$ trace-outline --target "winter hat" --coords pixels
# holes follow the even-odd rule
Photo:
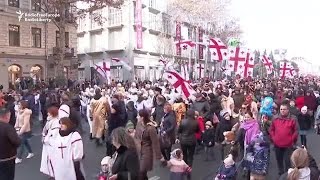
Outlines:
[[[221,110],[220,113],[220,117],[224,117],[225,115],[229,113],[229,112],[225,110]]]
[[[213,126],[211,121],[208,121],[204,124],[207,126],[212,127]]]
[[[125,128],[128,130],[129,129],[134,129],[134,125],[129,119],[128,123],[127,123]]]
[[[307,112],[307,108],[308,110],[307,106],[303,106],[301,109],[301,112]]]
[[[231,154],[230,153],[226,159],[223,160],[225,161],[223,161],[226,166],[233,166],[235,163]]]
[[[173,159],[178,159],[179,157],[179,155],[180,157],[182,153],[181,149],[177,148],[178,149],[174,149],[170,154],[171,155],[170,158]]]
[[[158,87],[155,87],[155,91],[159,92],[161,94],[162,93],[162,89]]]
[[[108,165],[111,159],[111,157],[109,156],[107,156],[103,158],[101,162],[101,165]]]

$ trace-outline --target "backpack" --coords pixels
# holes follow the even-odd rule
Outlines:
[[[69,107],[70,111],[69,116],[70,120],[74,123],[76,129],[77,128],[78,128],[80,123],[81,117],[81,116],[80,112],[77,111],[75,107],[72,107],[74,106],[66,103],[62,104],[65,105],[67,105]]]

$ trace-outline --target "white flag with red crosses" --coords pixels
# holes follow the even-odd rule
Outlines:
[[[266,71],[268,75],[272,73],[274,69],[273,63],[272,62],[270,58],[265,55],[264,55],[260,57],[261,60],[266,69]]]

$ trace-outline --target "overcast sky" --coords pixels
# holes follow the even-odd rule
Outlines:
[[[316,64],[320,64],[320,0],[239,0],[233,0],[231,14],[239,18],[242,29],[244,32],[243,39],[247,44],[248,47],[252,49],[270,49],[284,48],[288,49],[288,57],[297,56],[305,57],[309,61]]]

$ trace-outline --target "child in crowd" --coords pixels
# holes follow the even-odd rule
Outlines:
[[[232,155],[230,153],[224,160],[222,165],[220,166],[218,170],[217,175],[215,178],[215,180],[235,180],[236,178],[236,166]]]
[[[201,116],[200,115],[198,111],[195,111],[195,117],[198,123],[199,129],[200,131],[195,134],[197,135],[195,135],[197,140],[197,144],[198,143],[196,147],[196,154],[198,154],[203,148],[202,143],[201,145],[202,139],[202,134],[203,134],[205,129],[204,124],[204,118]]]
[[[202,144],[204,145],[205,151],[205,161],[208,161],[209,154],[211,156],[215,155],[213,153],[213,148],[215,144],[214,140],[215,138],[215,129],[214,129],[211,121],[207,121],[205,124],[205,127],[206,129],[203,134],[202,139]]]
[[[311,117],[308,113],[307,114],[308,110],[307,106],[303,106],[301,109],[301,113],[299,113],[298,117],[297,117],[299,125],[299,132],[301,140],[301,144],[307,147],[307,140],[306,136],[309,129],[310,130],[312,125],[312,121]]]
[[[110,172],[111,166],[110,168],[111,157],[109,156],[107,156],[103,158],[101,162],[101,170],[98,176],[98,180],[108,180],[109,175],[110,177],[111,170]]]
[[[163,161],[163,165],[168,167],[169,169],[170,167],[170,180],[184,180],[187,174],[191,173],[191,167],[188,166],[183,159],[183,154],[181,149],[176,149],[171,152],[171,156],[169,161]]]

